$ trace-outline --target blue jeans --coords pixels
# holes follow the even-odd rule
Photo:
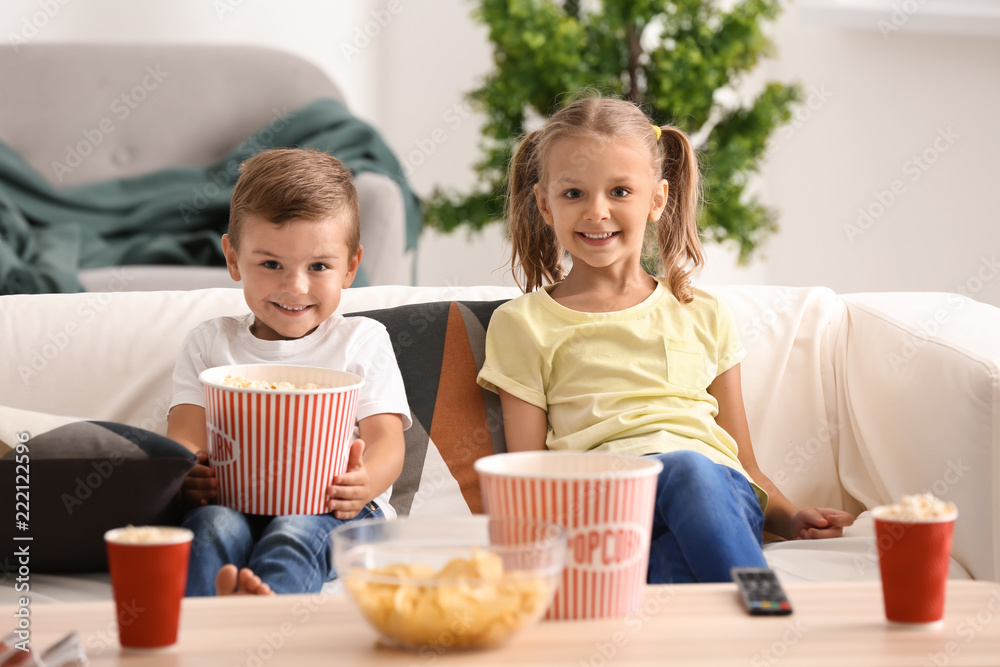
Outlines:
[[[348,521],[383,516],[381,511],[374,503],[370,503],[354,518],[346,521],[335,518],[332,514],[271,516],[245,514],[219,505],[206,505],[189,510],[181,524],[194,532],[186,591],[187,596],[215,596],[215,578],[223,564],[234,564],[239,568],[248,567],[276,593],[318,593],[326,581],[337,578],[332,561],[330,532]]]
[[[658,478],[648,574],[648,583],[731,582],[730,568],[735,566],[752,567],[767,567],[762,550],[762,532],[764,520],[757,495],[745,477],[734,469],[716,463],[700,453],[688,451],[654,455],[663,462],[663,470]]]

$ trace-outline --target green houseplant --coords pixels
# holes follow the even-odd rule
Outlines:
[[[425,225],[447,232],[464,227],[476,231],[501,219],[508,160],[518,140],[538,117],[546,117],[582,90],[593,89],[640,103],[658,122],[676,124],[696,139],[706,198],[699,222],[704,238],[737,243],[740,261],[747,261],[763,238],[776,229],[775,214],[745,191],[748,177],[757,170],[773,131],[791,118],[791,107],[800,97],[799,86],[770,82],[749,103],[732,103],[737,85],[774,46],[762,28],[780,12],[779,0],[738,0],[727,9],[717,0],[609,0],[602,3],[546,0],[478,0],[474,16],[488,26],[496,66],[479,88],[468,95],[473,106],[486,114],[481,143],[482,158],[475,166],[479,182],[471,194],[436,189],[426,202]]]

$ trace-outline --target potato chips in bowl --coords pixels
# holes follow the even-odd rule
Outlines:
[[[364,616],[388,643],[409,648],[462,649],[487,647],[502,642],[543,616],[550,604],[566,562],[566,533],[562,527],[548,522],[520,519],[492,519],[481,514],[467,517],[379,519],[366,519],[346,524],[331,533],[335,568],[346,589]]]

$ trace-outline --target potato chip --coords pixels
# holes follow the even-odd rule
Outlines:
[[[453,558],[438,571],[423,563],[398,563],[379,569],[354,569],[345,576],[345,586],[358,603],[363,615],[388,638],[407,646],[430,646],[440,648],[463,648],[487,646],[504,640],[525,624],[540,617],[544,612],[555,584],[554,579],[538,574],[505,571],[502,559],[489,550],[475,549],[469,559]],[[390,578],[399,583],[387,583]]]

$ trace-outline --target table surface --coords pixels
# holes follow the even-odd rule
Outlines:
[[[916,630],[891,626],[884,621],[880,586],[877,582],[787,584],[785,588],[794,607],[793,616],[756,618],[744,613],[734,584],[647,586],[643,608],[628,618],[590,621],[545,621],[525,630],[502,646],[486,650],[443,653],[433,650],[410,651],[383,646],[347,598],[340,595],[208,598],[184,599],[179,643],[174,647],[156,655],[123,653],[118,645],[113,605],[109,602],[29,604],[32,649],[41,650],[76,629],[94,665],[213,665],[259,667],[281,665],[399,665],[411,667],[452,664],[595,667],[645,665],[716,665],[785,666],[890,665],[907,666],[1000,665],[1000,584],[992,582],[950,581],[944,622],[940,628]],[[15,607],[0,606],[4,618],[10,619]]]

